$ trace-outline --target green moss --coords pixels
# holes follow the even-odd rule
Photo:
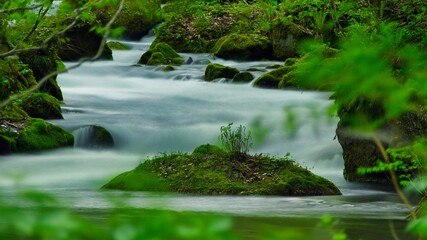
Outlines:
[[[72,146],[74,142],[74,138],[72,134],[55,125],[46,122],[41,119],[29,119],[27,125],[16,137],[16,149],[13,149],[14,152],[24,152],[37,151],[51,149],[66,146]]]
[[[315,175],[309,171],[297,165],[288,157],[279,159],[261,155],[252,156],[248,155],[239,155],[237,159],[235,155],[226,154],[218,147],[208,144],[197,147],[192,154],[167,154],[145,161],[133,170],[119,175],[103,186],[104,189],[113,189],[147,191],[171,191],[184,193],[207,194],[211,195],[226,194],[247,195],[252,194],[275,195],[327,195],[340,193],[334,184],[323,178]],[[152,183],[160,183],[159,189]]]
[[[254,78],[254,76],[249,72],[241,72],[237,74],[233,77],[233,78],[232,82],[237,83],[247,83],[253,80]]]
[[[160,0],[128,0],[124,2],[124,6],[113,25],[113,27],[123,27],[124,29],[122,37],[133,40],[138,40],[149,32],[154,26],[162,21],[161,17],[158,13],[160,9]],[[92,10],[103,25],[105,25],[111,18],[117,9],[117,6],[109,6],[105,7],[99,8]]]
[[[167,66],[166,67],[162,69],[162,71],[167,72],[173,71],[176,69],[172,66],[169,65]]]
[[[192,154],[195,155],[202,155],[209,154],[222,155],[226,152],[219,147],[215,145],[207,144],[203,144],[205,145],[201,145],[194,149]]]
[[[17,58],[11,57],[7,57],[9,58],[0,59],[0,100],[3,100],[15,93],[17,93],[27,89],[37,84],[32,72],[28,65],[23,63]]]
[[[298,62],[299,58],[287,58],[285,61],[284,65],[287,66],[292,66],[296,64]]]
[[[271,59],[272,57],[272,50],[270,42],[268,38],[260,35],[252,34],[230,34],[232,35],[225,36],[219,39],[213,48],[212,52],[215,56],[226,59],[246,60],[246,61],[250,60]]]
[[[31,93],[24,97],[23,97],[22,101],[20,105],[22,108],[30,117],[46,119],[63,119],[62,112],[60,107],[60,103],[57,99],[46,93]]]
[[[72,134],[66,131],[61,128],[46,122],[41,119],[22,119],[20,120],[1,120],[0,135],[0,145],[2,150],[0,153],[4,154],[13,153],[38,151],[67,146],[72,146],[74,142],[74,138]]]
[[[168,62],[167,58],[160,52],[154,52],[151,56],[147,63],[145,64],[149,65],[154,66],[165,64],[169,63]]]
[[[235,75],[239,73],[239,71],[235,68],[233,68],[219,64],[215,64],[211,63],[212,64],[208,64],[205,71],[205,80],[207,81],[211,81],[215,79],[222,78],[227,78],[232,79]]]
[[[108,47],[113,50],[130,50],[130,47],[122,43],[115,41],[111,41],[107,42]]]
[[[138,62],[139,64],[156,65],[179,65],[183,64],[184,60],[172,47],[165,43],[159,43],[155,44],[153,43],[149,50],[143,54]]]
[[[280,81],[281,80],[276,77],[270,74],[271,73],[266,73],[258,78],[253,84],[255,86],[263,88],[278,88],[278,86]]]

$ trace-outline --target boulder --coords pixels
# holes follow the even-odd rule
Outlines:
[[[65,33],[64,36],[67,42],[59,44],[58,53],[59,57],[64,61],[77,61],[81,59],[86,57],[91,58],[96,55],[101,44],[104,40],[101,36],[91,30],[93,26],[92,24],[83,22],[79,24],[75,27]],[[112,51],[106,44],[99,58],[105,60],[112,60]]]
[[[46,119],[63,119],[62,112],[60,106],[60,102],[54,97],[46,93],[30,93],[22,98],[22,102],[20,104],[21,107],[30,117]]]
[[[252,34],[230,34],[219,39],[216,43],[212,50],[212,52],[215,56],[226,59],[242,60],[247,61],[265,59],[272,59],[272,49],[271,44],[268,38],[260,35]]]
[[[172,47],[165,43],[160,43],[154,44],[150,46],[150,49],[141,56],[139,62],[138,60],[138,64],[157,65],[179,65],[183,64],[184,60]]]
[[[123,27],[124,29],[122,37],[126,39],[133,40],[139,40],[145,35],[156,25],[162,21],[162,17],[158,13],[161,7],[160,4],[160,0],[126,0],[122,9],[112,27]],[[99,20],[104,25],[109,21],[117,9],[117,6],[111,6],[109,7],[105,7],[94,9],[92,10]]]
[[[29,152],[45,150],[61,147],[72,146],[74,142],[74,138],[72,134],[55,125],[46,122],[41,119],[32,119],[10,120],[0,119],[0,150],[1,148],[0,154],[4,154],[25,152]]]
[[[58,59],[57,53],[55,48],[51,47],[33,52],[30,51],[20,54],[20,58],[32,71],[35,78],[37,82],[40,82],[45,76],[49,74],[54,73],[58,70]],[[41,86],[39,90],[48,93],[59,100],[63,100],[62,92],[56,81],[57,75],[58,74],[54,74],[53,76],[46,80]]]
[[[363,119],[370,121],[374,121],[379,118],[383,117],[384,111],[382,105],[362,98],[360,98],[348,104],[339,109],[338,114],[340,120],[336,132],[338,140],[343,149],[344,169],[344,176],[347,181],[382,183],[390,183],[390,176],[386,173],[375,173],[360,175],[357,170],[360,167],[373,167],[377,165],[377,160],[383,160],[381,153],[371,134],[367,135],[353,130],[355,121]],[[421,107],[411,112],[406,113],[395,119],[387,121],[378,128],[374,134],[380,138],[381,142],[385,149],[392,148],[401,147],[409,145],[417,138],[427,137],[427,111]]]
[[[78,148],[97,149],[111,148],[114,147],[114,141],[113,137],[109,131],[105,128],[100,126],[94,125],[88,125],[90,126],[85,126],[78,129],[73,132],[75,136],[75,142],[74,146]]]
[[[233,77],[232,82],[237,83],[246,83],[251,82],[254,78],[254,76],[249,72],[240,72]]]
[[[267,74],[264,74],[257,79],[255,81],[253,84],[254,86],[264,88],[277,89],[279,85],[280,81],[280,79],[274,76],[269,73],[265,73]]]
[[[107,46],[112,50],[130,50],[130,47],[120,42],[114,41],[109,41],[108,43],[107,41]]]
[[[235,75],[239,73],[239,71],[235,68],[233,68],[219,64],[211,63],[212,64],[208,64],[205,70],[205,80],[207,81],[211,81],[215,79],[221,78],[225,78],[232,79]]]
[[[279,88],[279,84],[284,76],[289,73],[295,69],[295,67],[291,66],[283,66],[278,68],[260,76],[254,83],[254,87],[255,86],[263,88]]]
[[[311,34],[297,27],[294,23],[290,23],[282,21],[275,21],[275,23],[272,27],[272,46],[273,56],[275,59],[284,60],[288,58],[293,58],[299,56],[298,52],[297,45],[303,41],[309,38],[314,38]]]

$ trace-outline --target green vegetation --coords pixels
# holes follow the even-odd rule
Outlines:
[[[246,128],[241,125],[234,130],[231,122],[226,126],[221,127],[221,132],[219,138],[224,150],[214,145],[207,144],[197,147],[192,154],[181,153],[165,154],[146,160],[133,170],[118,175],[101,188],[106,189],[116,189],[132,191],[172,192],[217,195],[231,194],[236,195],[281,195],[288,196],[321,195],[336,195],[341,193],[337,187],[329,181],[312,173],[306,169],[299,166],[287,155],[282,158],[269,157],[261,154],[252,156],[247,153],[252,145],[250,132],[246,132]]]
[[[2,151],[1,152],[2,154],[22,152],[28,152],[46,150],[61,147],[72,146],[74,142],[74,138],[72,134],[67,132],[61,128],[46,122],[41,119],[35,119],[23,120],[1,120],[2,126],[0,129],[0,142]]]
[[[106,43],[108,44],[107,45],[110,49],[115,50],[130,50],[130,47],[122,43],[115,41],[110,41]]]
[[[250,60],[271,59],[272,57],[272,51],[270,42],[267,37],[259,35],[253,34],[232,34],[223,37],[219,39],[213,47],[212,52],[215,56],[226,59],[244,60],[246,61]]]
[[[63,119],[62,112],[60,107],[60,103],[57,99],[50,95],[46,93],[31,93],[22,98],[22,100],[19,104],[22,108],[30,117],[46,119]]]
[[[165,43],[159,43],[155,44],[153,43],[150,47],[150,49],[143,54],[138,62],[139,64],[156,65],[179,65],[183,64],[184,60],[183,59],[172,47]]]
[[[293,196],[316,195],[335,195],[340,193],[334,184],[323,178],[315,175],[306,169],[297,165],[287,156],[283,158],[277,158],[261,155],[251,156],[242,152],[238,154],[222,151],[217,147],[210,145],[201,145],[191,154],[178,153],[172,154],[166,154],[146,160],[133,170],[120,174],[102,187],[104,189],[116,189],[132,191],[174,192],[215,195],[233,194],[244,195],[278,195]]]
[[[230,67],[219,64],[209,63],[211,64],[208,64],[205,70],[205,80],[207,81],[211,81],[215,79],[224,78],[232,79],[235,75],[239,73],[239,71],[235,68]]]

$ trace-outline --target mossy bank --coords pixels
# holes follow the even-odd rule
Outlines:
[[[331,182],[312,173],[308,170],[299,166],[287,156],[283,158],[277,158],[264,155],[232,154],[225,152],[218,147],[208,144],[197,147],[192,154],[181,153],[165,154],[146,160],[133,170],[120,174],[102,187],[104,189],[115,189],[133,191],[172,192],[211,195],[271,195],[294,196],[317,195],[336,195],[341,194],[337,187]]]

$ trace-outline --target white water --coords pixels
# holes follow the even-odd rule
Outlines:
[[[59,76],[58,81],[64,95],[64,120],[52,122],[71,131],[87,125],[101,125],[112,133],[116,146],[113,150],[95,151],[76,149],[63,149],[34,154],[5,156],[0,158],[0,186],[12,186],[16,183],[9,177],[24,175],[23,183],[50,191],[76,208],[83,209],[102,209],[112,207],[105,201],[104,194],[98,191],[99,187],[116,174],[133,168],[145,157],[161,152],[181,151],[187,152],[204,143],[216,143],[220,127],[232,122],[248,126],[259,117],[264,126],[270,130],[266,141],[254,148],[253,152],[282,156],[289,152],[300,164],[333,181],[338,185],[344,196],[315,197],[219,197],[174,195],[168,196],[143,193],[134,193],[130,200],[138,207],[161,207],[177,210],[210,211],[244,215],[282,216],[320,216],[327,213],[344,218],[396,219],[403,220],[407,211],[394,194],[377,187],[345,182],[342,176],[343,165],[340,145],[334,138],[337,119],[330,119],[324,114],[331,102],[327,93],[257,89],[248,84],[238,85],[221,82],[203,82],[205,64],[182,65],[171,72],[160,71],[160,67],[133,66],[148,47],[153,38],[149,38],[137,43],[126,42],[134,47],[131,51],[114,51],[114,61],[104,61],[85,64],[81,67]],[[253,67],[263,69],[278,62],[238,62],[216,59],[206,54],[182,54],[186,58],[190,56],[196,61],[202,59],[227,65],[243,70]],[[289,110],[296,114],[296,130],[290,133],[283,130]],[[262,72],[253,72],[258,77]]]

